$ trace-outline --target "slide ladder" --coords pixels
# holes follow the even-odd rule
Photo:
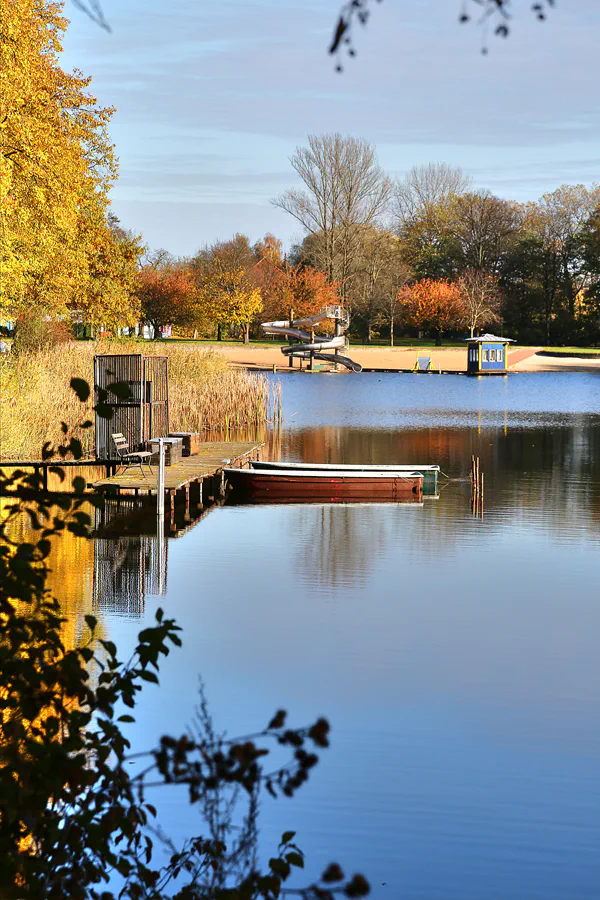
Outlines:
[[[315,359],[341,365],[355,372],[362,372],[362,366],[338,352],[346,348],[346,338],[344,332],[349,328],[349,315],[342,305],[326,306],[320,313],[303,319],[268,322],[261,325],[262,330],[267,334],[280,335],[294,342],[287,347],[282,347],[281,352],[288,358],[308,359],[310,363]],[[322,335],[315,335],[315,327],[329,320],[335,321],[335,332],[334,336]]]

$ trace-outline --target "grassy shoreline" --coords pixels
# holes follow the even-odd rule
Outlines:
[[[91,385],[93,381],[93,356],[102,353],[130,353],[134,349],[129,342],[72,342],[53,349],[7,356],[0,360],[0,460],[39,459],[44,442],[59,443],[64,439],[60,422],[68,423],[73,435],[82,441],[84,456],[94,456],[94,430],[75,427],[87,418],[93,419],[93,395],[85,405],[79,402],[69,385],[72,377],[82,378]],[[238,428],[264,428],[278,400],[276,389],[265,376],[230,367],[226,358],[211,348],[195,348],[146,344],[146,355],[165,355],[169,356],[170,430],[199,431],[207,433]],[[142,349],[136,345],[135,353]]]

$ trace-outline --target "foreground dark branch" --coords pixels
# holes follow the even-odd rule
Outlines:
[[[349,0],[341,9],[328,52],[337,58],[336,71],[342,71],[343,67],[341,59],[344,53],[351,57],[356,55],[354,33],[356,24],[364,26],[368,23],[374,4],[383,0]],[[464,0],[459,16],[460,23],[468,23],[474,19],[479,25],[491,22],[494,27],[494,35],[501,37],[508,37],[510,32],[510,23],[513,5],[510,0]],[[554,6],[554,0],[535,0],[530,6],[531,11],[539,21],[545,20],[548,9]],[[481,51],[488,52],[485,42]]]

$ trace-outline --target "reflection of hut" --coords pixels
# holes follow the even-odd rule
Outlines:
[[[507,356],[508,344],[514,341],[510,339],[489,334],[485,334],[478,337],[467,338],[468,349],[467,374],[475,375],[486,374],[504,374],[508,371]]]
[[[129,533],[125,530],[128,509],[130,514],[136,507],[135,501],[121,500],[118,504],[107,498],[104,507],[95,511],[95,524],[93,590],[93,609],[104,613],[138,617],[143,614],[146,594],[161,595],[166,593],[167,575],[167,544],[163,528],[158,527],[156,534],[141,534],[135,532],[135,528]],[[110,534],[111,525],[114,526],[114,535]]]
[[[112,539],[95,539],[93,595],[93,608],[104,613],[135,617],[143,615],[146,594],[166,594],[166,570],[167,566],[166,543],[164,536],[142,536],[124,536]]]

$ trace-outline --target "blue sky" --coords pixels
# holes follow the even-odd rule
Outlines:
[[[358,54],[339,75],[326,51],[341,0],[103,0],[103,9],[113,31],[105,33],[67,1],[66,13],[70,19],[62,64],[93,76],[93,90],[103,104],[117,106],[111,129],[121,164],[120,178],[113,192],[113,208],[125,227],[141,233],[152,248],[164,247],[177,255],[191,254],[200,246],[242,230],[254,240],[271,230],[288,246],[302,236],[292,218],[270,205],[270,198],[296,183],[288,158],[308,134],[338,131],[375,142],[381,163],[391,175],[403,175],[411,166],[438,160],[461,166],[473,177],[474,184],[515,200],[533,199],[565,182],[600,182],[600,94],[598,90],[600,19],[599,0],[560,0],[544,24],[534,21],[528,0],[517,0],[510,39],[489,38],[489,55],[481,55],[482,29],[457,24],[462,0],[389,0],[374,7],[372,21],[356,35]]]

